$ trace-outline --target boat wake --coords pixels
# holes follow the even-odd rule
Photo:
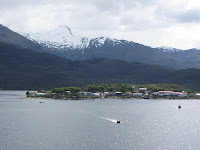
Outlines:
[[[107,118],[101,117],[102,119],[113,122],[113,123],[117,123],[117,120],[115,119]]]
[[[111,118],[107,118],[99,116],[92,114],[90,115],[92,115],[99,118],[109,121],[115,123],[120,123],[118,122],[119,120]]]

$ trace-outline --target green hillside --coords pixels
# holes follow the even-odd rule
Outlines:
[[[42,53],[37,53],[33,51],[26,49],[16,45],[0,42],[0,88],[5,89],[50,89],[58,87],[72,86],[76,86],[81,87],[91,84],[96,84],[107,83],[111,84],[118,83],[152,84],[157,84],[170,83],[183,85],[194,90],[200,90],[199,86],[200,80],[200,70],[196,69],[192,69],[182,70],[178,71],[160,66],[154,65],[148,65],[140,63],[132,63],[120,60],[110,59],[98,59],[75,61],[67,60],[50,54]]]

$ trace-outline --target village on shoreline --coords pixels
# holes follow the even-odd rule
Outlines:
[[[96,85],[89,86],[87,89],[82,89],[75,87],[56,88],[51,91],[41,90],[40,90],[36,92],[31,92],[27,91],[26,93],[27,97],[32,98],[50,98],[54,99],[73,100],[93,99],[110,98],[115,98],[126,99],[130,98],[134,99],[199,99],[200,97],[200,93],[195,92],[191,91],[183,91],[172,90],[160,90],[156,91],[155,86],[153,90],[152,91],[152,87],[148,85],[147,87],[137,87],[130,85],[126,84],[119,84],[120,86],[122,85],[121,90],[117,91],[116,92],[117,88],[112,87],[111,89],[107,88],[108,91],[105,91],[106,88],[102,87],[105,86],[109,86],[105,84],[101,86],[96,87]],[[173,85],[175,89],[176,86]],[[100,87],[100,89],[97,88]]]

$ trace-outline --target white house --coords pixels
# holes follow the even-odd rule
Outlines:
[[[147,88],[139,88],[140,93],[141,92],[143,92],[147,91]]]
[[[142,93],[136,92],[137,93],[133,93],[133,96],[142,96]]]
[[[36,93],[36,96],[40,97],[45,96],[45,93]]]

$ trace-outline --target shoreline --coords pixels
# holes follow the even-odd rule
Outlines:
[[[57,100],[68,100],[75,101],[90,100],[104,100],[109,99],[107,100],[112,99],[119,100],[117,99],[122,100],[172,100],[170,101],[177,100],[200,100],[200,99],[196,98],[181,98],[183,99],[179,98],[175,99],[163,98],[153,98],[155,99],[151,98],[147,99],[148,98],[123,98],[117,97],[97,98],[80,98],[76,99],[68,98],[70,99],[62,98],[55,98],[39,97],[22,97],[19,99],[42,99]]]

